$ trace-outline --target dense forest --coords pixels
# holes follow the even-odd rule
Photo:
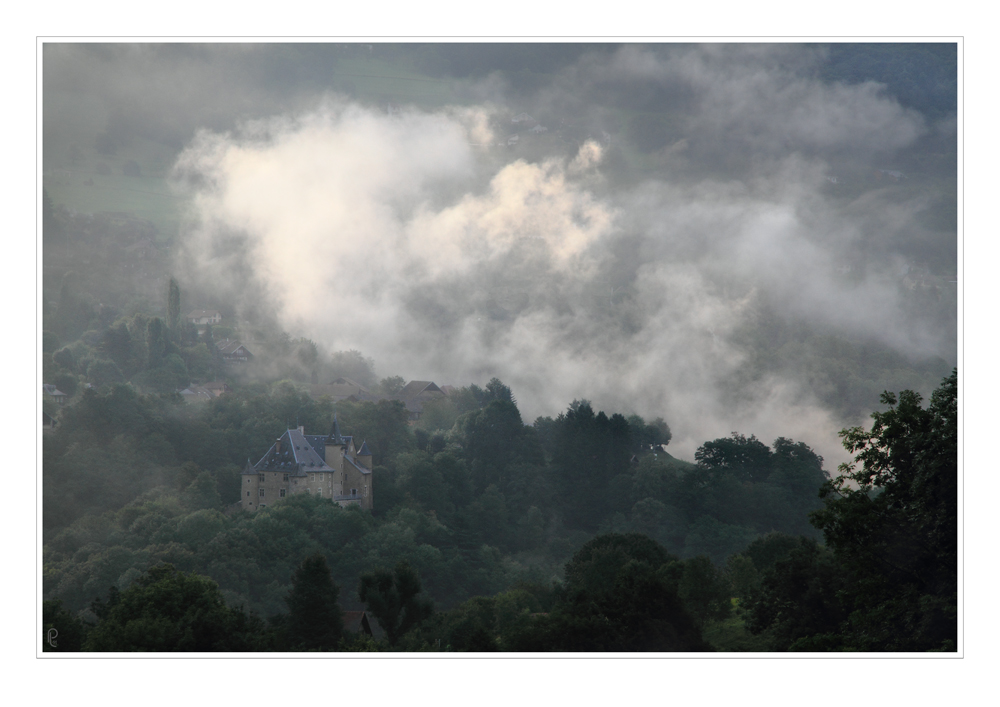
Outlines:
[[[359,649],[492,651],[655,650],[955,650],[956,377],[952,374],[924,411],[916,393],[886,394],[872,429],[844,430],[845,443],[863,465],[830,481],[821,459],[804,443],[778,437],[771,446],[738,433],[702,444],[692,465],[665,452],[671,434],[666,422],[594,410],[588,401],[573,401],[563,413],[524,424],[511,389],[498,380],[457,390],[411,427],[403,403],[314,400],[292,382],[247,383],[203,405],[186,404],[176,393],[141,393],[123,382],[82,389],[58,414],[59,427],[44,436],[44,587],[48,619],[70,645],[89,650],[236,650],[347,649],[357,642],[337,631],[314,641],[293,626],[315,627],[315,600],[296,605],[296,592],[325,592],[332,613],[367,608],[385,630],[380,642],[360,640]],[[370,444],[376,489],[372,514],[307,495],[294,496],[255,513],[237,509],[242,466],[261,455],[292,419],[310,431],[328,431],[335,409],[343,429]],[[157,618],[171,628],[152,645],[127,643],[138,629],[125,626],[143,618],[162,592],[193,593],[217,614],[211,627],[183,628],[192,616]],[[154,317],[147,326],[148,337],[173,337]]]

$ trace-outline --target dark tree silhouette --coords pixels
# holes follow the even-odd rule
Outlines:
[[[338,603],[339,589],[334,583],[324,555],[318,553],[305,559],[294,573],[292,580],[292,589],[286,599],[290,612],[287,625],[291,647],[296,650],[335,650],[340,640],[343,627],[343,615]]]
[[[359,581],[358,594],[360,601],[365,604],[370,614],[375,617],[385,632],[390,645],[395,645],[401,636],[433,613],[432,602],[420,596],[421,584],[418,574],[405,562],[400,562],[393,571],[380,570],[362,575]]]

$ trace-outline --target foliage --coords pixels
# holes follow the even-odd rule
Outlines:
[[[493,400],[483,409],[467,413],[456,422],[457,436],[464,449],[471,467],[473,482],[476,488],[481,491],[491,484],[502,485],[504,472],[508,466],[518,462],[539,463],[542,458],[530,441],[530,434],[523,424],[517,406],[509,400]]]
[[[672,438],[672,434],[669,427],[662,417],[658,417],[649,424],[639,415],[630,415],[627,420],[630,428],[630,438],[632,442],[631,451],[635,452],[661,445],[667,445]]]
[[[432,432],[440,430],[449,431],[454,425],[460,414],[459,409],[449,397],[424,403],[422,412],[417,424],[418,430]]]
[[[112,596],[113,604],[106,607],[99,623],[90,633],[83,647],[85,651],[143,652],[208,651],[254,651],[263,635],[263,622],[238,610],[227,607],[220,594],[216,583],[207,578],[178,571],[168,563],[151,568],[125,591]]]
[[[124,588],[158,561],[214,578],[227,602],[272,616],[271,644],[290,648],[285,601],[296,569],[307,556],[321,551],[336,585],[357,586],[360,577],[405,562],[422,577],[426,593],[443,607],[455,607],[475,596],[493,596],[520,580],[547,583],[590,537],[592,527],[646,533],[674,553],[670,562],[655,561],[657,578],[632,577],[629,591],[652,592],[663,581],[695,627],[708,627],[725,615],[728,579],[717,568],[764,529],[789,527],[786,517],[801,524],[812,500],[806,491],[823,464],[806,446],[780,439],[768,454],[767,481],[740,480],[725,464],[694,466],[656,449],[637,448],[633,433],[664,441],[666,430],[633,417],[595,413],[587,401],[575,401],[565,413],[540,425],[524,426],[510,389],[498,381],[465,391],[479,402],[459,416],[447,436],[415,436],[403,407],[394,401],[337,403],[341,429],[377,453],[375,515],[341,508],[321,499],[292,496],[255,514],[219,512],[239,499],[240,468],[263,453],[287,426],[301,424],[311,432],[330,428],[333,410],[330,401],[315,401],[289,380],[269,385],[234,382],[232,392],[199,406],[186,405],[175,396],[143,394],[128,385],[87,391],[62,411],[63,424],[45,439],[45,596],[77,612],[104,586]],[[129,334],[127,362],[139,356],[148,363],[152,344],[163,338],[150,317],[122,318],[110,329]],[[506,651],[551,619],[519,617],[509,632],[490,633],[497,648]],[[75,344],[60,359],[93,366],[93,354]],[[588,623],[595,615],[572,612],[565,596],[563,621]],[[610,595],[623,569],[615,566],[600,596]],[[174,356],[166,339],[161,360],[159,371]],[[622,637],[605,636],[606,645],[631,645]],[[771,488],[786,489],[785,496],[763,493]],[[574,516],[588,507],[595,519]]]
[[[678,593],[688,611],[702,627],[712,621],[725,620],[731,612],[732,606],[731,602],[732,588],[725,574],[705,556],[699,556],[684,561],[678,584]]]
[[[305,559],[292,576],[292,588],[286,599],[290,614],[287,626],[288,640],[294,650],[335,650],[340,642],[343,625],[343,615],[338,602],[339,588],[334,584],[324,554],[317,553]]]
[[[392,571],[378,570],[360,576],[358,587],[358,597],[385,632],[389,644],[395,646],[401,636],[433,613],[433,606],[430,600],[420,596],[421,586],[419,576],[407,562],[399,562]]]
[[[80,651],[83,643],[85,630],[82,622],[62,606],[62,602],[58,600],[44,600],[43,605],[42,629],[43,637],[42,647],[44,652],[75,652]]]
[[[358,447],[362,441],[366,441],[372,454],[372,465],[381,465],[391,458],[413,446],[412,433],[408,424],[408,417],[405,406],[401,402],[394,400],[381,400],[377,402],[362,402],[358,403],[342,401],[337,404],[337,410],[342,430],[348,430],[353,436]]]
[[[659,568],[675,559],[660,545],[646,536],[635,533],[623,534],[613,534],[599,535],[584,545],[573,557],[565,568],[566,583],[570,586],[592,594],[597,593],[606,593],[612,589],[619,573],[624,565],[632,561],[640,562],[655,568]]]
[[[398,394],[406,385],[406,380],[400,376],[390,376],[380,380],[376,390],[377,393],[387,396],[393,396]]]
[[[920,407],[921,397],[913,391],[882,395],[887,411],[873,413],[871,430],[854,427],[841,432],[846,449],[856,454],[855,463],[840,466],[841,474],[822,489],[826,507],[814,514],[814,523],[823,530],[826,541],[852,580],[844,595],[850,618],[845,630],[847,644],[859,650],[956,650],[957,640],[957,370],[942,382],[926,408]]]
[[[595,414],[589,403],[583,402],[575,409],[571,408],[557,419],[553,437],[553,474],[556,487],[564,500],[568,520],[584,529],[595,530],[605,513],[608,480],[627,471],[629,461],[630,435],[628,423],[621,414],[613,414],[610,419],[603,411]]]
[[[566,584],[552,612],[536,619],[530,629],[519,634],[512,644],[513,650],[602,651],[700,651],[711,649],[702,639],[697,621],[688,610],[678,592],[677,577],[677,560],[649,538],[637,534],[597,536],[578,551],[566,568]]]
[[[813,523],[824,532],[826,549],[803,537],[794,542],[775,536],[746,551],[758,575],[747,571],[745,562],[734,560],[730,567],[741,574],[741,591],[746,594],[747,625],[752,632],[769,635],[774,650],[955,651],[957,644],[957,370],[933,393],[929,407],[922,408],[919,393],[882,394],[887,411],[873,413],[871,430],[856,426],[840,433],[848,450],[856,454],[854,463],[841,465],[839,477],[825,484],[821,493],[826,507],[813,513]]]
[[[169,328],[175,335],[179,335],[180,331],[180,290],[176,280],[170,276],[168,288],[168,303],[167,307],[168,317],[167,323]]]
[[[370,358],[365,356],[358,351],[353,350],[334,352],[331,356],[325,374],[329,376],[330,380],[341,377],[349,378],[367,387],[374,387],[378,379],[374,371],[374,361]]]
[[[749,595],[741,606],[745,612],[747,627],[756,635],[767,630],[770,650],[824,650],[839,647],[840,642],[836,635],[844,614],[837,596],[844,586],[840,568],[831,553],[811,539],[799,538],[788,554],[764,571],[760,586],[750,590]]]
[[[733,431],[731,438],[723,438],[704,443],[694,454],[700,470],[708,472],[705,476],[726,472],[741,481],[759,482],[766,481],[771,468],[771,450],[752,435],[748,438]]]

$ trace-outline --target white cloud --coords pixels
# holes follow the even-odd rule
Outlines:
[[[731,337],[762,300],[786,315],[847,333],[877,337],[902,350],[935,354],[953,343],[905,315],[896,273],[861,272],[847,280],[841,270],[871,233],[902,234],[916,226],[918,201],[891,203],[876,193],[849,203],[824,197],[826,164],[799,156],[789,145],[861,149],[908,144],[924,129],[919,116],[882,97],[877,86],[825,85],[778,68],[765,47],[737,57],[705,47],[662,57],[627,47],[603,65],[576,69],[598,75],[687,82],[697,93],[689,128],[693,136],[714,136],[775,153],[749,180],[648,181],[623,189],[594,179],[606,150],[589,140],[570,158],[515,159],[492,167],[479,145],[493,142],[490,106],[423,112],[405,109],[391,115],[334,100],[296,116],[255,123],[234,134],[202,133],[180,157],[176,171],[193,185],[197,227],[188,234],[185,254],[218,281],[233,269],[219,265],[228,248],[245,254],[264,296],[273,298],[285,326],[335,349],[357,348],[376,360],[381,372],[462,385],[498,376],[513,387],[526,417],[556,413],[574,398],[588,397],[607,409],[666,417],[675,432],[675,445],[689,458],[702,441],[737,430],[769,440],[781,435],[805,440],[834,463],[844,457],[835,436],[841,424],[792,379],[767,378],[747,387],[748,401],[735,405],[727,388],[744,362]],[[631,238],[638,246],[628,258],[615,250]],[[686,137],[674,151],[688,153]]]

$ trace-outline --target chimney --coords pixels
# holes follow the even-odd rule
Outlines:
[[[305,434],[304,430],[304,426],[298,426],[298,428],[297,428],[299,433],[304,435]]]

